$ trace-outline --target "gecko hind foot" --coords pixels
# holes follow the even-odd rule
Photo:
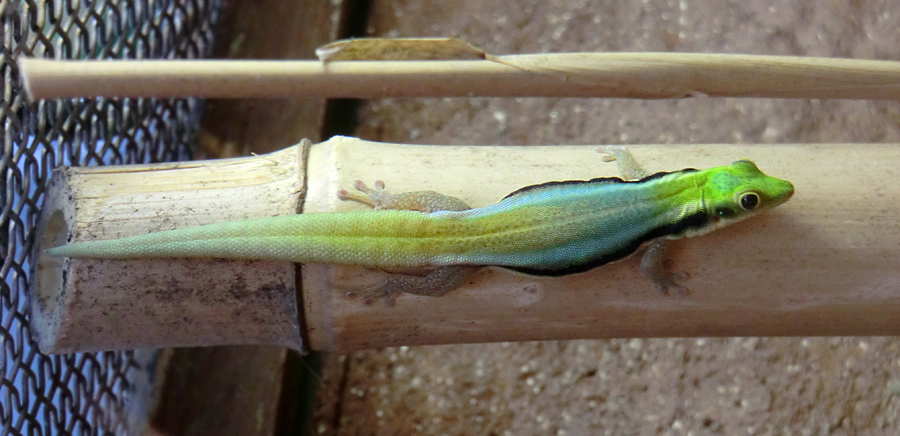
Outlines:
[[[354,299],[361,296],[363,305],[370,306],[380,299],[383,299],[386,307],[394,306],[396,298],[401,292],[388,289],[383,282],[360,290],[349,291],[344,295],[349,299]]]
[[[428,272],[424,276],[408,274],[389,273],[380,283],[358,290],[350,291],[344,295],[348,298],[355,298],[361,296],[363,304],[370,305],[380,299],[384,299],[387,306],[393,306],[397,295],[404,293],[434,297],[439,297],[461,286],[476,272],[482,267],[475,266],[460,266],[456,265],[437,268]]]
[[[459,211],[471,209],[469,205],[459,199],[432,191],[414,191],[392,194],[387,192],[384,181],[375,181],[374,188],[369,188],[363,181],[355,180],[354,187],[358,192],[352,192],[340,188],[337,193],[339,199],[359,202],[370,206],[375,209],[408,210],[418,211],[427,213],[446,210],[453,211]]]
[[[376,180],[374,184],[374,188],[369,188],[362,180],[354,180],[354,189],[360,193],[353,192],[343,189],[339,189],[337,193],[338,199],[345,201],[356,201],[370,206],[376,209],[382,208],[385,202],[390,196],[386,193],[385,184],[382,180]]]

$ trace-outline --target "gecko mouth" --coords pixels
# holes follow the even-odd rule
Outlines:
[[[705,225],[687,228],[683,233],[683,237],[694,237],[701,236],[740,220],[745,217],[735,218],[725,218],[715,214],[710,213],[706,214],[707,218]]]

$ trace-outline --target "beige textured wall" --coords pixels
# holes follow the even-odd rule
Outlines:
[[[895,434],[900,431],[900,341],[893,338],[736,338],[576,341],[399,348],[332,356],[326,370],[314,431],[321,434],[702,434]],[[900,60],[900,1],[661,1],[657,2],[577,1],[493,2],[481,0],[374,1],[369,31],[372,36],[458,36],[495,54],[577,51],[675,51],[824,56]],[[589,99],[386,99],[364,103],[356,136],[379,141],[438,144],[760,143],[795,142],[900,142],[900,106],[895,102],[707,99],[675,101],[636,101]]]

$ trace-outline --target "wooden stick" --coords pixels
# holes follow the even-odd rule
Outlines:
[[[826,58],[682,53],[569,53],[496,56],[481,60],[401,61],[271,61],[155,60],[127,61],[61,61],[23,58],[19,60],[25,86],[31,99],[82,97],[152,97],[269,98],[318,97],[341,98],[483,96],[514,97],[544,96],[550,97],[684,98],[691,97],[727,97],[900,99],[900,62]]]
[[[294,310],[291,264],[202,260],[99,261],[40,258],[34,324],[43,351],[66,352],[141,346],[257,342],[340,352],[383,346],[582,338],[686,336],[900,335],[900,228],[900,193],[895,186],[900,149],[897,144],[805,145],[653,145],[629,147],[639,162],[651,171],[723,165],[739,158],[752,158],[767,174],[792,180],[797,190],[793,199],[773,211],[704,236],[675,242],[671,255],[673,269],[688,272],[689,297],[663,296],[638,271],[636,257],[583,274],[553,279],[529,277],[489,268],[473,277],[467,285],[439,298],[401,295],[393,308],[345,298],[345,293],[382,279],[380,271],[312,264],[302,266],[302,320],[289,316]],[[144,166],[61,170],[71,189],[48,191],[48,219],[41,217],[42,247],[58,244],[66,232],[49,224],[57,210],[76,239],[116,237],[239,217],[291,213],[299,186],[301,167],[287,164],[301,154],[291,149],[258,158]],[[338,137],[312,146],[309,156],[304,214],[362,209],[360,204],[338,201],[335,190],[352,186],[353,181],[383,179],[391,191],[434,189],[483,207],[522,186],[548,181],[618,175],[591,146],[419,146],[377,143]],[[279,181],[275,196],[260,197],[271,186],[250,183],[268,172]],[[184,188],[179,174],[185,168],[204,176],[205,182]],[[141,190],[131,181],[144,176]],[[175,207],[167,198],[191,207]]]

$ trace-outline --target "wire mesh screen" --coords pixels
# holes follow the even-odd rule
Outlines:
[[[95,165],[153,162],[188,159],[203,103],[192,99],[76,99],[28,104],[22,91],[15,61],[19,55],[65,59],[108,58],[204,58],[211,50],[214,26],[223,0],[124,0],[120,1],[36,0],[14,1],[0,0],[1,37],[0,66],[3,78],[3,104],[0,111],[3,133],[3,147],[0,162],[4,175],[0,192],[3,208],[0,235],[3,280],[0,295],[0,435],[128,434],[129,424],[126,407],[138,363],[131,352],[47,356],[40,354],[30,338],[27,313],[28,283],[35,220],[41,204],[44,187],[53,168],[59,165]]]

